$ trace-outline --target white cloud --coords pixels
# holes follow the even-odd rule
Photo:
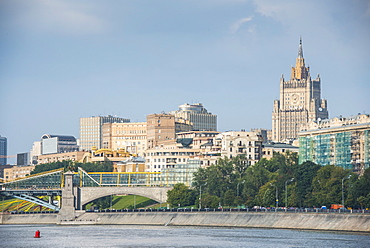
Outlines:
[[[251,16],[249,17],[243,18],[232,24],[230,28],[230,32],[233,34],[237,32],[238,32],[239,28],[240,30],[241,25],[247,22],[249,22],[254,18]],[[251,30],[249,29],[248,29],[249,31]]]
[[[19,15],[18,24],[19,24],[29,29],[40,31],[54,32],[64,34],[94,34],[101,33],[104,29],[106,25],[104,21],[87,10],[89,6],[81,5],[73,1],[53,0],[55,1],[41,0],[35,0],[25,6],[19,5],[17,11]]]

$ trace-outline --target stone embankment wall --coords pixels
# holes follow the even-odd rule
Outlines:
[[[305,213],[253,213],[233,212],[229,213],[225,212],[215,212],[199,213],[195,212],[177,213],[153,213],[147,212],[145,213],[87,213],[77,219],[84,221],[94,221],[98,224],[116,224],[149,225],[163,225],[186,226],[213,226],[236,227],[276,228],[300,229],[323,230],[354,231],[370,232],[370,215],[361,214]]]
[[[291,229],[322,230],[343,231],[349,231],[370,232],[370,215],[364,214],[348,214],[344,213],[340,214],[330,213],[264,213],[226,212],[178,212],[130,212],[128,213],[84,213],[80,215],[73,221],[65,221],[58,224],[71,225],[96,224],[104,224],[151,225],[195,226],[209,226],[232,227],[278,228]],[[3,216],[3,224],[51,224],[58,223],[57,215],[53,214],[44,214],[26,215],[15,215]]]
[[[7,214],[3,213],[5,214],[0,214],[0,224],[56,224],[58,220],[58,214]]]

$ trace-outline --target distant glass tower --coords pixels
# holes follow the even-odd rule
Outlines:
[[[276,142],[290,141],[298,138],[298,133],[303,125],[311,121],[326,119],[328,118],[327,100],[321,98],[321,80],[318,74],[316,79],[312,80],[310,74],[309,67],[305,67],[305,61],[303,55],[302,38],[299,45],[298,54],[295,67],[291,67],[291,77],[289,81],[285,81],[283,75],[280,80],[280,100],[275,100],[274,103],[272,115],[272,140]]]
[[[0,135],[0,165],[6,165],[7,163],[7,138],[5,137],[1,137]]]
[[[127,119],[109,115],[107,116],[97,116],[84,118],[80,118],[80,150],[91,150],[93,146],[100,150],[103,147],[102,128],[103,123],[121,123],[130,122],[130,119]]]

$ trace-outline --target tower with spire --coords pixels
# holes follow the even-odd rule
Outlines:
[[[325,99],[321,99],[321,80],[319,74],[316,79],[311,79],[310,68],[305,66],[305,62],[303,54],[302,37],[300,40],[295,66],[291,68],[291,76],[289,81],[285,81],[283,74],[280,80],[280,100],[275,100],[274,103],[272,115],[272,140],[276,142],[282,142],[291,141],[297,139],[298,133],[304,125],[311,121],[319,121],[322,119],[326,119],[329,117],[327,107],[327,102]]]

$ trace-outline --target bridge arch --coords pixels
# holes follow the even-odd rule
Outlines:
[[[96,199],[107,196],[112,195],[125,194],[138,195],[146,197],[154,200],[158,202],[167,202],[167,191],[173,189],[170,187],[79,187],[78,190],[80,210],[82,206]]]

